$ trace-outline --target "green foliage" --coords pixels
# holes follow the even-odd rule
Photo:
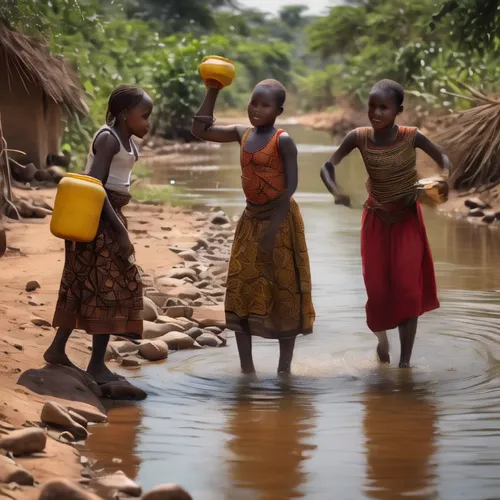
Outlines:
[[[463,47],[470,50],[476,50],[482,53],[487,52],[491,47],[492,42],[500,36],[500,5],[498,0],[446,0],[442,4],[439,12],[433,15],[430,24],[431,29],[436,29],[436,24],[440,28],[440,24],[444,21],[449,21],[453,30],[450,33],[452,39],[456,41]]]
[[[427,106],[467,106],[466,101],[457,101],[452,93],[458,93],[453,84],[454,80],[463,81],[474,86],[480,86],[487,91],[494,91],[498,86],[498,71],[496,63],[500,55],[499,19],[498,0],[466,0],[441,2],[437,15],[435,0],[354,0],[345,5],[332,7],[328,15],[317,19],[308,29],[310,50],[324,61],[337,63],[334,71],[328,66],[301,79],[302,104],[307,107],[322,106],[332,104],[336,96],[354,93],[365,99],[368,90],[379,79],[390,78],[400,82]]]
[[[340,95],[356,95],[363,99],[374,82],[382,78],[394,78],[428,106],[455,106],[464,104],[449,93],[459,93],[454,81],[462,81],[488,92],[498,91],[500,47],[498,0],[443,0],[437,5],[435,0],[351,0],[330,8],[327,15],[314,18],[308,15],[306,5],[285,6],[275,16],[244,7],[244,1],[222,0],[0,0],[0,20],[27,33],[46,36],[54,53],[61,54],[76,68],[89,102],[90,115],[83,119],[76,117],[69,124],[64,138],[65,148],[75,154],[86,154],[91,136],[104,121],[108,97],[112,89],[121,82],[135,83],[144,87],[154,99],[153,131],[161,136],[191,139],[189,132],[191,117],[201,101],[204,89],[197,67],[204,55],[219,54],[235,61],[237,77],[233,84],[221,93],[218,107],[243,109],[255,84],[264,78],[275,78],[283,82],[290,92],[297,94],[299,104],[305,111],[333,106]]]

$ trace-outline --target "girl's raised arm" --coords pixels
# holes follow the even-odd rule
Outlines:
[[[193,118],[192,130],[191,131],[194,136],[203,140],[222,143],[233,142],[239,142],[247,127],[240,125],[214,126],[215,119],[213,115],[215,105],[219,90],[215,88],[209,87],[207,91],[203,102],[197,113]]]
[[[447,155],[440,148],[440,147],[427,138],[425,135],[418,131],[417,131],[415,139],[415,148],[419,148],[423,151],[436,162],[441,169],[445,170],[449,170],[451,166],[451,163]]]
[[[337,149],[326,163],[322,166],[320,175],[323,182],[329,191],[334,197],[336,203],[350,206],[350,200],[348,196],[342,192],[335,179],[335,166],[337,165],[349,154],[357,147],[357,133],[355,129],[346,135]]]

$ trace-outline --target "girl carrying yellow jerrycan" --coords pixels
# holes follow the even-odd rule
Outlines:
[[[109,99],[105,125],[97,131],[90,147],[85,175],[70,174],[61,181],[55,205],[51,228],[55,235],[65,239],[65,261],[53,323],[58,332],[43,358],[48,363],[73,366],[65,351],[67,342],[74,329],[81,329],[93,336],[92,355],[87,371],[100,385],[121,379],[104,365],[106,349],[111,334],[133,338],[141,338],[143,329],[143,295],[141,278],[134,257],[134,250],[127,231],[127,222],[122,211],[131,199],[130,190],[131,171],[139,155],[131,136],[142,138],[148,133],[153,102],[144,90],[133,85],[120,85],[112,93]]]

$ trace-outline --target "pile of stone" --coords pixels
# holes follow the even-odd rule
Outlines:
[[[189,349],[214,348],[226,346],[227,331],[223,322],[206,319],[202,321],[196,319],[198,310],[208,308],[217,308],[221,310],[225,292],[225,281],[233,234],[230,220],[219,208],[207,214],[200,213],[197,217],[198,228],[205,228],[200,238],[188,248],[180,247],[171,247],[172,251],[179,255],[184,261],[171,268],[158,270],[153,276],[143,274],[144,290],[144,326],[143,339],[140,343],[117,338],[108,345],[107,360],[116,359],[122,366],[131,368],[140,366],[144,360],[153,362],[166,359],[170,351]]]
[[[53,402],[47,402],[42,409],[40,423],[29,423],[30,427],[16,429],[8,423],[0,421],[0,496],[12,497],[6,490],[14,492],[22,487],[32,487],[37,486],[36,478],[29,472],[16,462],[18,457],[27,457],[40,458],[49,457],[46,453],[47,439],[51,438],[64,442],[73,442],[85,440],[88,435],[87,427],[94,423],[102,423],[107,420],[106,416],[97,411],[83,410],[75,408],[69,408]],[[53,479],[44,484],[40,493],[39,500],[95,500],[125,498],[140,498],[144,500],[192,500],[191,496],[181,487],[175,484],[166,484],[158,486],[143,495],[142,487],[119,471],[109,475],[97,476],[92,472],[90,460],[83,456],[79,458],[83,467],[82,476],[78,484],[62,478]]]
[[[464,205],[468,210],[467,217],[480,223],[489,225],[494,223],[497,224],[500,219],[500,210],[494,210],[489,202],[485,201],[478,197],[471,198],[467,198],[464,203]]]

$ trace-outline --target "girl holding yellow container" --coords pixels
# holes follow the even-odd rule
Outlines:
[[[298,205],[292,198],[298,183],[297,149],[293,140],[286,132],[275,127],[275,121],[283,111],[286,94],[284,86],[276,80],[264,80],[256,85],[248,105],[248,117],[251,125],[215,126],[214,109],[219,91],[231,83],[234,77],[234,67],[231,61],[209,55],[200,66],[200,73],[207,87],[206,96],[193,120],[192,133],[201,139],[220,143],[239,142],[241,152],[242,186],[246,201],[246,206],[237,226],[229,264],[225,304],[226,326],[235,331],[242,373],[253,374],[255,370],[252,353],[252,336],[279,340],[278,374],[286,375],[290,373],[296,337],[300,334],[312,333],[315,314],[311,294],[311,281],[309,261],[302,217]]]
[[[110,335],[141,338],[143,329],[143,293],[140,275],[134,259],[134,250],[129,238],[126,220],[121,211],[131,198],[129,190],[132,169],[138,157],[138,151],[132,139],[133,134],[142,139],[149,130],[153,102],[144,90],[132,85],[121,85],[114,90],[109,99],[106,124],[98,130],[91,145],[84,176],[70,174],[61,181],[57,195],[51,227],[52,233],[65,239],[65,262],[53,324],[58,330],[52,343],[43,356],[47,363],[73,366],[65,351],[67,341],[74,329],[81,329],[94,336],[92,354],[87,371],[100,385],[120,379],[105,366],[105,354]]]

